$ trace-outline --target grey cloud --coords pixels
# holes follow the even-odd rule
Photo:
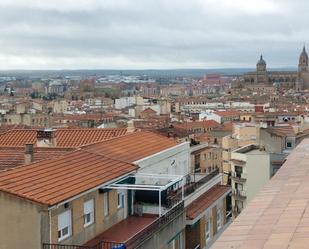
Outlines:
[[[45,1],[23,0],[28,3],[18,4],[19,1],[10,1],[0,0],[0,69],[27,68],[153,68],[216,67],[253,67],[260,53],[264,54],[269,65],[274,67],[287,66],[296,66],[298,54],[304,41],[309,43],[309,32],[306,17],[309,8],[309,4],[306,0],[290,1],[286,0],[268,1],[271,5],[269,10],[261,7],[260,12],[248,6],[240,9],[242,3],[260,4],[254,0],[235,0],[236,6],[227,6],[225,0],[194,0],[190,1],[178,0],[169,1],[161,0],[144,0],[110,1],[90,0],[86,1],[80,0],[73,1],[65,0],[59,2],[44,4]]]

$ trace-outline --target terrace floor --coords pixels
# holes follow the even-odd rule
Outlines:
[[[100,242],[101,241],[121,243],[124,243],[144,229],[148,226],[158,218],[158,216],[154,215],[146,214],[148,215],[138,216],[129,216],[125,219],[118,223],[113,226],[86,243],[85,246],[94,246]]]
[[[266,183],[262,190],[254,197],[211,248],[214,249],[278,249],[305,249],[309,248],[309,139],[305,139],[300,143],[288,157],[287,160],[270,181]]]

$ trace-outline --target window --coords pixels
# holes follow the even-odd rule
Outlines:
[[[124,204],[124,194],[122,192],[118,192],[118,208],[123,208]]]
[[[104,192],[103,199],[103,206],[104,216],[108,216],[109,214],[109,194],[107,191],[105,194]]]
[[[71,210],[68,210],[58,215],[58,241],[61,241],[71,236],[72,231],[71,226],[72,228],[71,219]]]
[[[85,202],[84,203],[84,227],[86,227],[93,223],[94,223],[94,200],[92,199],[90,200],[89,200]]]
[[[291,148],[292,146],[292,142],[287,142],[286,145],[287,148]]]
[[[208,220],[205,225],[205,234],[206,242],[208,242],[211,238],[211,220]]]
[[[220,230],[222,225],[221,222],[221,212],[219,208],[217,211],[217,231],[219,231]]]

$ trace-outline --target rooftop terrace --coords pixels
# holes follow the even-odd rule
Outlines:
[[[247,248],[254,249],[272,249],[277,248],[283,249],[288,248],[290,249],[309,248],[309,139],[304,139],[288,157],[288,159],[277,173],[264,187],[259,193],[247,206],[231,225],[211,248],[214,249],[243,249]]]

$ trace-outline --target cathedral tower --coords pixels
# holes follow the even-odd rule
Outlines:
[[[304,46],[301,54],[300,55],[299,60],[299,64],[298,66],[299,72],[307,72],[308,70],[308,54],[307,54],[305,46]]]
[[[265,84],[268,82],[267,77],[267,73],[266,64],[265,60],[264,60],[262,55],[261,54],[260,58],[257,63],[256,68],[256,83],[260,83]]]
[[[298,78],[296,84],[296,90],[299,91],[305,89],[309,89],[309,79],[308,60],[308,54],[307,54],[305,46],[304,46],[299,58],[298,71]]]

